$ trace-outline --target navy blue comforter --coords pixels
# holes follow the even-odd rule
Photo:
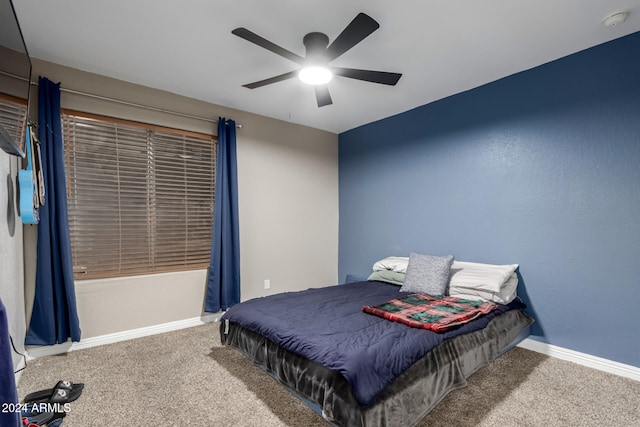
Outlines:
[[[363,305],[376,305],[398,297],[399,287],[380,282],[371,281],[274,295],[250,300],[234,306],[221,317],[263,336],[284,348],[342,374],[346,379],[361,405],[366,406],[372,403],[378,394],[398,376],[433,348],[450,338],[484,328],[492,318],[514,308],[524,308],[523,304],[516,301],[507,306],[502,305],[496,310],[456,329],[443,333],[413,328],[362,312]]]

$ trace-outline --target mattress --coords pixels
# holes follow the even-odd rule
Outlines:
[[[275,295],[248,301],[233,307],[222,317],[221,338],[223,344],[234,346],[334,424],[354,426],[401,426],[414,425],[450,391],[465,386],[467,377],[496,358],[533,322],[522,310],[524,305],[501,306],[496,312],[473,321],[453,331],[441,334],[407,327],[362,312],[361,306],[381,303],[398,295],[398,287],[380,282],[361,282],[353,284]]]

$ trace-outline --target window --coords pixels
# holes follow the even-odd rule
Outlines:
[[[27,101],[25,100],[8,95],[0,94],[0,123],[4,128],[12,139],[18,143],[21,150],[24,151],[24,130],[26,125],[27,115]]]
[[[216,140],[211,136],[64,110],[62,116],[63,135],[67,167],[69,224],[75,279],[112,277],[200,269],[209,266],[215,182]]]

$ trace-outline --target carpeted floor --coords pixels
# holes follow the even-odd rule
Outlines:
[[[217,322],[182,330],[30,361],[19,383],[20,398],[30,392],[53,387],[60,378],[84,383],[85,387],[81,397],[73,403],[62,425],[68,427],[107,426],[226,426],[310,426],[328,426],[326,422],[234,349],[220,346]],[[420,423],[419,427],[482,426],[581,426],[640,426],[640,383],[519,348],[515,348],[470,378],[468,387],[451,393]]]

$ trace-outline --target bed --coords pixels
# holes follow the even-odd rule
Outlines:
[[[246,301],[231,308],[221,317],[220,334],[222,343],[236,348],[329,422],[341,426],[411,426],[417,423],[452,390],[464,387],[469,376],[498,357],[527,336],[533,320],[523,311],[525,307],[517,298],[506,304],[497,304],[496,310],[441,333],[411,327],[363,312],[363,307],[380,304],[398,297],[399,287],[386,280],[366,280],[342,285],[278,294]]]

